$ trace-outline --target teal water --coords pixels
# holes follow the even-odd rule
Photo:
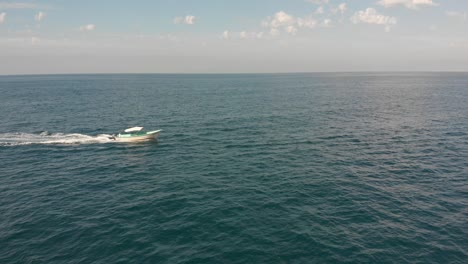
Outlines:
[[[371,263],[468,263],[468,73],[416,73],[344,74],[193,75],[86,75],[0,76],[0,263]],[[107,136],[127,127],[137,125],[163,130],[158,141],[131,145],[112,142]]]

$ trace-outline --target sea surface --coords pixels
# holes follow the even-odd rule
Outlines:
[[[169,75],[148,74],[0,76],[0,263],[408,263],[468,263],[468,73],[313,73],[309,74]],[[162,130],[158,141],[136,144],[114,143],[108,136],[126,128],[137,125]]]

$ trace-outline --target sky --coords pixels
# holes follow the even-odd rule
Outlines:
[[[0,75],[29,74],[96,73],[266,73],[289,72],[344,72],[367,71],[468,71],[468,0],[229,0],[152,0],[128,1],[123,0],[75,1],[46,0],[40,1],[0,1]]]

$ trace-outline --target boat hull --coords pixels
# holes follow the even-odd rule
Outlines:
[[[152,141],[156,140],[160,133],[160,130],[156,130],[158,131],[150,131],[143,135],[131,136],[121,136],[119,135],[115,137],[115,141],[118,142],[141,142]]]

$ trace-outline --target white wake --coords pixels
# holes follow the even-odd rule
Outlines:
[[[94,136],[87,135],[76,133],[67,134],[63,133],[53,133],[43,132],[38,134],[26,133],[0,133],[0,146],[14,146],[19,145],[42,144],[89,144],[104,143],[115,142],[110,137],[113,135],[105,134],[101,134]]]

